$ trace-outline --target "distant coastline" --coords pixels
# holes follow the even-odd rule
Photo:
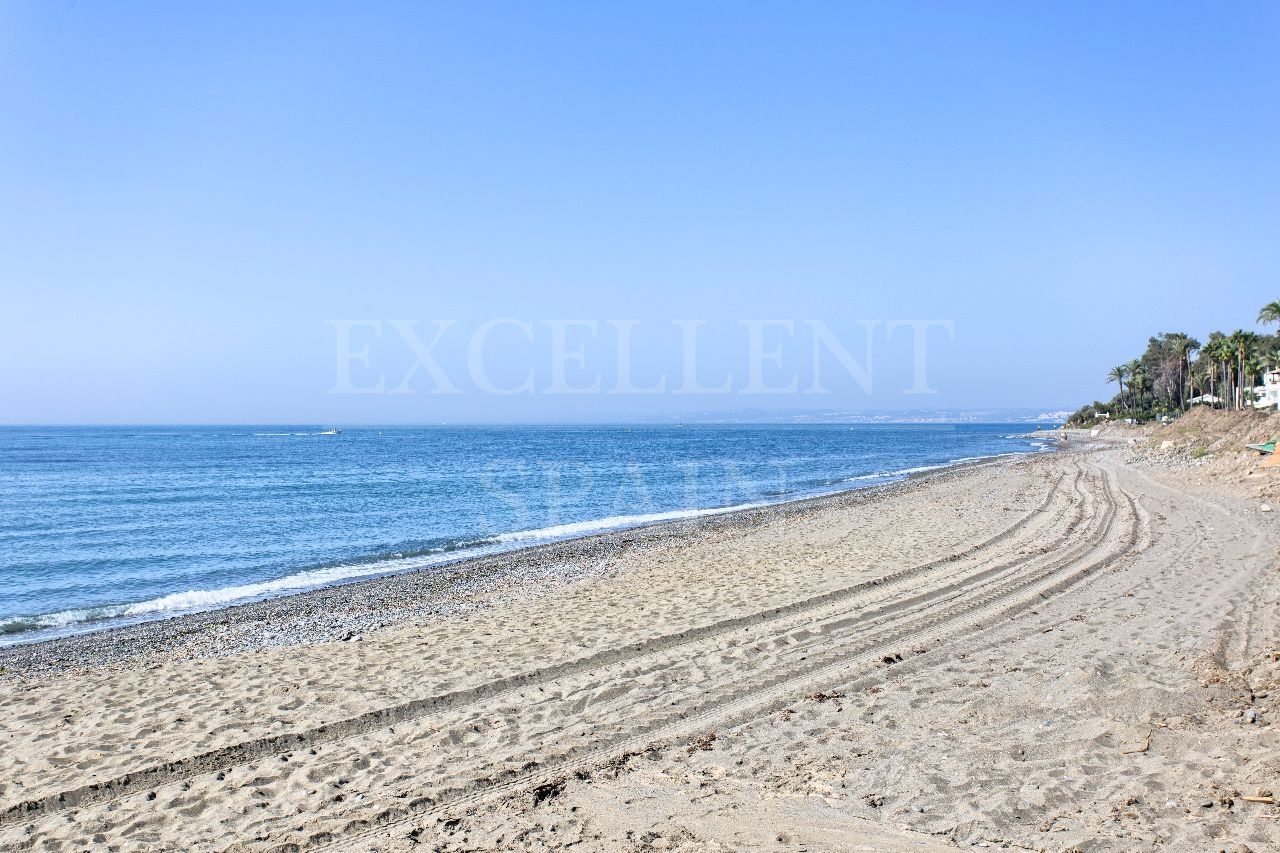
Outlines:
[[[948,408],[928,409],[877,409],[850,411],[836,409],[822,410],[801,409],[783,410],[745,409],[721,412],[710,411],[640,419],[636,423],[668,424],[672,423],[723,424],[754,424],[771,425],[791,423],[798,424],[997,424],[1064,423],[1072,413],[1069,409],[1034,408],[1024,407],[973,409]]]

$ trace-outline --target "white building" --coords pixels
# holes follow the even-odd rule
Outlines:
[[[1272,367],[1264,374],[1263,380],[1264,384],[1253,388],[1254,397],[1253,406],[1260,409],[1275,408],[1280,405],[1280,368]]]

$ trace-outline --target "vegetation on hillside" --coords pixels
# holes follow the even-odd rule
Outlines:
[[[1211,332],[1203,343],[1184,333],[1162,333],[1150,338],[1145,352],[1139,357],[1112,368],[1106,377],[1108,383],[1116,383],[1118,393],[1108,402],[1097,401],[1076,411],[1068,421],[1073,425],[1087,425],[1103,418],[1130,418],[1145,420],[1164,415],[1176,415],[1197,404],[1226,409],[1253,408],[1255,387],[1261,384],[1267,371],[1280,365],[1280,335],[1238,329],[1229,334],[1218,331]],[[1280,299],[1264,305],[1256,318],[1259,325],[1280,324]]]

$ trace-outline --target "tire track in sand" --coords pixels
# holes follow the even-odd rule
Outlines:
[[[559,758],[521,771],[507,771],[456,789],[445,790],[433,798],[421,797],[371,816],[350,821],[337,831],[314,834],[304,845],[309,849],[336,849],[430,814],[467,808],[485,800],[547,785],[660,743],[696,733],[710,725],[732,725],[786,705],[797,696],[822,686],[839,685],[882,668],[884,653],[936,643],[945,638],[979,630],[1059,593],[1134,550],[1143,536],[1140,510],[1132,497],[1117,486],[1111,473],[1100,471],[1102,509],[1084,540],[1057,554],[1027,559],[1023,569],[1007,572],[1000,578],[969,588],[918,614],[881,623],[852,643],[831,641],[829,651],[786,670],[732,683],[697,705],[651,720],[624,735],[570,749]],[[1123,504],[1127,523],[1115,524]],[[271,850],[297,849],[295,841]]]
[[[955,568],[955,563],[981,558],[984,552],[1005,544],[1054,505],[1066,474],[1059,473],[1036,509],[1023,516],[1006,529],[955,554],[783,606],[723,620],[696,628],[606,650],[569,662],[520,673],[472,687],[430,697],[421,697],[301,731],[247,740],[195,755],[157,764],[108,779],[18,803],[0,812],[0,829],[65,812],[140,794],[167,784],[184,781],[203,774],[224,772],[238,766],[299,749],[338,742],[438,713],[446,712],[569,676],[662,653],[747,628],[754,628],[802,616],[821,609],[850,603],[860,597],[883,595],[909,582],[942,569]],[[1082,474],[1077,468],[1071,490],[1077,490]]]

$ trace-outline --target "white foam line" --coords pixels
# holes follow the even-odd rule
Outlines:
[[[685,519],[725,513],[771,505],[766,502],[754,502],[722,507],[671,511],[667,512],[608,517],[600,519],[556,525],[538,529],[501,534],[494,538],[499,542],[513,542],[534,540],[553,541],[584,536],[592,534],[635,527],[666,521]]]

